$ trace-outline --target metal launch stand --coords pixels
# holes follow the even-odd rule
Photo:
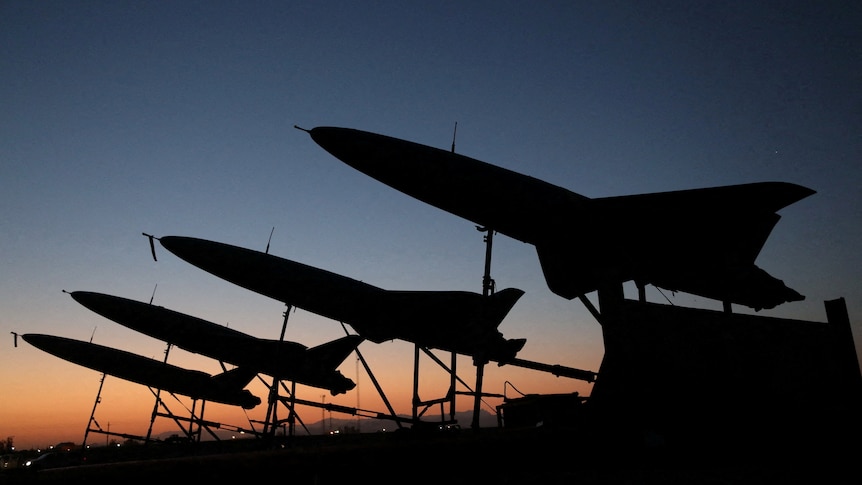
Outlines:
[[[301,403],[352,414],[394,421],[400,429],[405,422],[413,426],[434,425],[443,427],[457,424],[456,416],[456,395],[474,396],[474,403],[471,427],[478,431],[481,406],[484,397],[505,398],[502,394],[483,393],[482,389],[484,376],[484,367],[490,360],[481,356],[473,356],[473,362],[476,367],[476,382],[474,390],[457,375],[457,353],[451,352],[451,362],[448,366],[427,347],[415,343],[414,347],[413,370],[412,409],[411,418],[403,418],[396,415],[385,394],[358,348],[355,351],[365,370],[388,409],[390,414],[360,414],[366,411],[348,407],[306,402]],[[448,373],[451,382],[445,396],[436,399],[422,400],[419,395],[420,379],[420,351]],[[555,365],[551,365],[515,358],[505,364],[551,373],[558,376],[593,382],[597,376],[595,372]],[[495,292],[495,283],[490,274],[490,267],[493,239],[493,229],[477,227],[478,230],[487,233],[483,238],[486,245],[484,274],[483,279],[483,296],[489,296]],[[422,419],[430,409],[439,405],[440,409],[440,419],[436,421],[423,421]],[[456,390],[459,383],[467,390],[465,391]],[[348,333],[343,323],[344,333]]]
[[[209,428],[213,427],[218,428],[224,427],[219,423],[204,421],[203,416],[205,402],[201,403],[200,416],[195,415],[196,399],[190,412],[190,417],[184,417],[173,414],[159,396],[161,391],[149,388],[156,398],[155,404],[146,436],[142,436],[125,433],[110,431],[110,423],[105,431],[95,418],[96,409],[101,401],[101,392],[106,374],[102,373],[99,387],[84,436],[82,447],[86,447],[90,433],[95,433],[127,439],[143,441],[148,444],[152,439],[151,434],[156,417],[164,417],[171,418],[179,427],[189,442],[198,442],[204,428],[216,439],[220,438]],[[188,422],[188,428],[183,426],[182,421]],[[159,407],[164,408],[165,412],[158,412]]]
[[[297,419],[307,432],[309,431],[296,412],[295,407],[297,403],[296,394],[296,383],[291,380],[291,388],[288,390],[286,385],[283,380],[273,377],[272,383],[268,385],[269,388],[266,417],[263,423],[263,436],[270,438],[274,438],[279,427],[284,430],[285,436],[295,436],[295,430]],[[289,315],[294,306],[288,304],[283,316],[283,322],[281,331],[279,341],[284,341]],[[288,416],[283,419],[278,419],[278,408],[279,402],[288,409]],[[283,388],[287,395],[283,396],[279,393],[279,388]]]
[[[161,390],[149,388],[155,397],[155,401],[147,434],[145,441],[150,442],[154,422],[157,417],[169,418],[174,421],[184,434],[185,438],[188,442],[201,442],[202,431],[206,430],[216,441],[221,439],[212,429],[228,429],[243,433],[248,432],[255,433],[255,430],[248,430],[235,426],[204,420],[205,400],[201,400],[199,416],[196,413],[198,399],[193,399],[191,409],[186,408],[189,413],[189,417],[178,416],[171,411],[161,397]],[[165,357],[164,362],[167,362],[168,357],[172,344],[168,343],[165,352]],[[183,422],[189,423],[187,429],[183,424]],[[164,408],[163,412],[159,412],[159,408]],[[221,368],[225,369],[223,363]]]
[[[95,417],[97,408],[100,403],[106,373],[102,373],[99,386],[84,435],[82,447],[86,448],[90,433],[95,433],[127,439],[142,441],[146,443],[153,441],[152,436],[153,426],[157,417],[169,418],[176,423],[188,442],[200,442],[204,429],[216,440],[220,440],[219,436],[211,429],[228,429],[244,433],[249,431],[239,427],[203,420],[206,401],[201,400],[200,411],[197,411],[197,399],[193,399],[191,409],[185,408],[190,412],[188,417],[180,416],[172,412],[161,397],[161,389],[148,388],[155,397],[155,401],[151,415],[148,430],[146,436],[110,431],[110,422],[104,430]],[[164,362],[167,362],[169,352],[172,345],[168,344],[166,349]]]
[[[88,438],[90,433],[99,433],[108,436],[115,436],[127,439],[145,439],[145,438],[138,436],[123,433],[111,432],[110,429],[110,423],[108,423],[108,429],[104,430],[95,418],[96,409],[101,400],[101,394],[105,378],[108,374],[102,373],[99,386],[93,407],[88,422],[85,432],[82,444],[82,448],[86,448]]]

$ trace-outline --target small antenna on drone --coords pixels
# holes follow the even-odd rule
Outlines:
[[[18,337],[18,333],[17,333],[13,331],[11,332],[10,332],[13,336],[14,347],[18,348],[17,347]]]
[[[274,227],[273,227],[266,246],[266,250],[265,253],[268,254],[272,237],[274,232]]]
[[[158,285],[156,284],[152,293],[151,298],[149,302],[150,305],[152,305],[154,298],[155,293]]]
[[[94,327],[94,328],[89,341],[91,344],[93,341],[93,340],[97,327]]]
[[[455,140],[457,132],[457,122],[456,120],[455,125],[453,132],[453,138],[451,148],[451,152],[454,153],[455,153]]]

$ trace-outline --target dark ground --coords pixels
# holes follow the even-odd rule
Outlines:
[[[24,473],[0,472],[0,483],[105,483],[131,479],[136,483],[159,481],[172,483],[189,480],[199,483],[225,483],[270,477],[301,484],[343,484],[347,480],[358,480],[362,483],[441,484],[488,484],[492,483],[569,484],[855,484],[862,483],[854,462],[860,455],[847,449],[839,456],[824,452],[793,452],[765,449],[761,453],[709,452],[700,453],[697,449],[671,452],[658,449],[599,449],[586,443],[579,443],[573,435],[558,431],[484,429],[478,433],[468,430],[450,433],[421,434],[410,432],[296,438],[279,445],[266,445],[260,440],[200,443],[195,445],[138,445],[111,463],[92,463],[107,460],[94,454],[86,465]]]

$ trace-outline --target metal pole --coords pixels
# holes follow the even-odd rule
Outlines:
[[[456,413],[456,398],[457,374],[456,370],[457,360],[457,353],[452,351],[451,356],[450,383],[449,391],[451,395],[450,400],[450,406],[449,411],[450,417],[450,421],[454,422]]]
[[[419,350],[420,348],[418,344],[414,344],[414,365],[413,388],[412,413],[413,425],[415,425],[418,419],[418,406],[420,401],[418,388],[419,384]]]
[[[264,425],[264,435],[270,437],[275,436],[278,419],[277,416],[277,409],[279,400],[278,387],[281,380],[276,376],[274,376],[270,388],[267,412]],[[283,323],[280,335],[279,341],[283,341],[286,333],[286,328],[292,306],[287,303],[285,312],[283,314]],[[294,411],[291,408],[290,412]]]
[[[479,420],[481,405],[482,386],[483,380],[485,361],[475,361],[477,368],[476,386],[474,403],[473,418],[471,428],[478,432],[480,425]]]
[[[160,401],[160,394],[161,390],[157,388],[155,395],[155,400],[150,423],[146,437],[145,443],[149,443],[151,436],[155,419],[157,415],[158,410]],[[168,358],[172,345],[171,343],[167,343],[166,349],[164,353],[164,358],[163,362],[167,363]]]
[[[494,230],[490,228],[478,228],[486,232],[484,239],[486,244],[484,273],[483,278],[483,296],[487,297],[495,292],[495,281],[490,277],[492,249]],[[477,367],[476,386],[474,398],[474,402],[473,417],[471,427],[477,432],[480,426],[479,421],[481,406],[482,387],[484,371],[484,367],[487,361],[484,357],[478,356],[474,356],[474,363]]]
[[[85,432],[83,441],[82,448],[86,448],[87,439],[90,429],[90,427],[95,419],[94,417],[97,405],[100,403],[100,396],[103,386],[106,375],[107,374],[103,373],[101,378],[99,387],[91,413]]]
[[[493,238],[494,230],[489,228],[479,228],[487,233],[484,238],[484,242],[486,243],[485,262],[483,281],[483,295],[488,296],[494,293],[495,289],[495,283],[490,275]]]

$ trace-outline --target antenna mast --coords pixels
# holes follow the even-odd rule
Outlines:
[[[274,225],[273,227],[266,246],[266,250],[265,252],[267,255],[270,248],[270,246],[271,241],[274,231]]]
[[[455,140],[457,132],[457,122],[456,120],[455,125],[453,132],[453,138],[451,148],[451,152],[454,153],[455,153]]]

